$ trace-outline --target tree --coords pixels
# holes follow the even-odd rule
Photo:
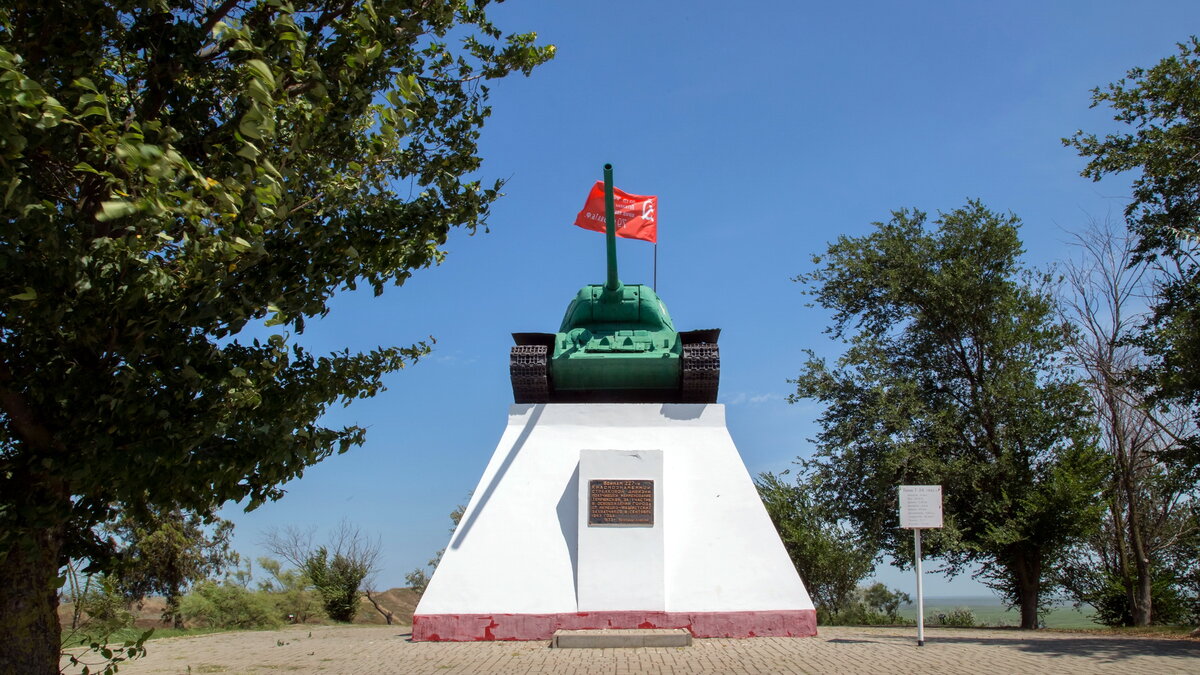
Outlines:
[[[1200,194],[1200,41],[1194,36],[1178,46],[1178,54],[1164,59],[1150,69],[1132,68],[1122,80],[1092,91],[1092,107],[1104,105],[1113,108],[1115,120],[1131,127],[1133,132],[1110,134],[1102,138],[1080,131],[1062,141],[1090,160],[1081,174],[1096,181],[1109,174],[1137,171],[1132,184],[1132,198],[1125,210],[1126,221],[1137,239],[1135,262],[1148,261],[1156,265],[1160,273],[1152,310],[1139,341],[1153,361],[1148,372],[1159,399],[1173,399],[1188,405],[1200,416],[1200,346]],[[1200,440],[1193,439],[1180,459],[1194,465],[1200,464]]]
[[[219,574],[228,566],[237,564],[239,555],[230,548],[233,526],[232,522],[216,518],[211,533],[205,531],[205,519],[198,513],[185,513],[180,509],[164,509],[151,507],[147,518],[139,520],[122,513],[114,523],[105,526],[104,531],[118,538],[120,551],[115,570],[116,585],[128,600],[140,603],[147,595],[160,594],[167,600],[163,620],[170,620],[175,628],[182,628],[182,617],[179,612],[179,602],[187,588],[194,583]]]
[[[476,142],[488,113],[486,81],[530,70],[553,56],[553,47],[537,47],[532,34],[504,34],[485,17],[486,0],[427,2],[348,0],[137,0],[8,3],[0,12],[0,423],[0,642],[0,672],[57,673],[59,631],[55,612],[57,571],[68,558],[89,559],[98,570],[110,566],[114,554],[92,531],[119,510],[141,516],[156,508],[205,512],[228,500],[245,500],[250,508],[283,495],[281,485],[329,455],[362,443],[362,427],[328,428],[318,421],[328,406],[374,395],[383,389],[383,377],[426,353],[426,344],[316,356],[293,342],[309,318],[325,315],[335,292],[364,285],[378,293],[443,258],[442,244],[452,226],[474,231],[484,221],[500,187],[469,178],[480,168]],[[264,324],[278,332],[262,340],[244,338],[243,329]]]
[[[893,622],[899,620],[899,607],[911,604],[911,597],[906,593],[887,588],[885,584],[878,582],[863,590],[863,601],[871,609],[886,616]]]
[[[897,529],[898,484],[942,484],[946,527],[928,532],[926,552],[945,561],[951,573],[979,563],[981,578],[1020,608],[1023,628],[1035,628],[1053,562],[1096,521],[1096,501],[1104,463],[1095,447],[1083,390],[1060,363],[1064,330],[1055,322],[1054,305],[1043,285],[1049,280],[1024,271],[1019,262],[1018,218],[999,215],[974,201],[935,220],[936,230],[928,231],[924,212],[901,210],[864,237],[841,237],[815,260],[817,269],[798,278],[820,305],[834,312],[829,334],[849,345],[834,367],[810,352],[791,402],[813,398],[824,404],[817,453],[803,465],[813,474],[819,501],[835,506],[870,545],[888,553],[901,564],[912,557],[909,533]]]
[[[322,599],[324,608],[329,617],[336,621],[351,622],[357,612],[360,594],[365,582],[377,572],[381,546],[378,540],[372,540],[344,519],[333,533],[332,541],[326,545],[313,545],[313,530],[305,532],[293,527],[269,532],[264,543],[269,550],[294,565],[310,582]],[[367,595],[368,599],[379,609],[373,598]]]
[[[1152,406],[1141,373],[1153,365],[1135,341],[1144,318],[1139,304],[1151,291],[1153,267],[1144,260],[1135,262],[1133,235],[1117,233],[1108,223],[1094,223],[1073,237],[1079,254],[1065,265],[1065,288],[1060,303],[1063,319],[1074,327],[1068,351],[1089,393],[1100,436],[1100,444],[1110,461],[1102,526],[1074,554],[1062,568],[1066,589],[1078,600],[1092,604],[1103,621],[1142,626],[1171,619],[1171,607],[1181,608],[1176,580],[1183,575],[1167,562],[1183,555],[1189,568],[1199,564],[1196,551],[1175,550],[1194,538],[1196,523],[1190,513],[1196,506],[1196,483],[1187,468],[1168,461],[1196,431],[1186,408],[1166,401]]]
[[[815,502],[812,496],[817,493],[810,481],[786,482],[773,473],[761,473],[755,482],[760,496],[792,561],[811,596],[823,621],[830,622],[851,602],[861,581],[874,571],[875,551],[867,546],[852,532],[839,523],[829,507]]]

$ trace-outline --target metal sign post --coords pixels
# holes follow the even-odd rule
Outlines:
[[[916,587],[918,611],[917,624],[917,646],[924,646],[924,615],[922,575],[921,529],[932,528],[939,528],[943,527],[941,485],[906,486],[902,485],[899,490],[900,527],[914,530]]]

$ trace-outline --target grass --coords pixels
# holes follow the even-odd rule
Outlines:
[[[987,597],[964,597],[960,598],[926,598],[925,607],[926,626],[937,626],[936,617],[940,613],[948,614],[955,609],[966,608],[973,612],[977,626],[1002,627],[1015,627],[1020,625],[1020,613],[1018,609],[1006,609],[998,599]],[[1045,627],[1056,629],[1104,629],[1100,625],[1093,622],[1094,611],[1090,606],[1084,605],[1079,610],[1070,605],[1059,605],[1051,608],[1042,618]],[[915,622],[917,615],[916,603],[900,609],[900,616]]]
[[[191,636],[225,632],[237,629],[205,627],[178,629],[167,627],[156,627],[147,641],[172,637]],[[117,646],[127,642],[135,642],[148,629],[136,628],[122,628],[108,636],[107,641],[110,646]],[[63,648],[88,647],[93,639],[81,633],[68,630],[63,632]]]

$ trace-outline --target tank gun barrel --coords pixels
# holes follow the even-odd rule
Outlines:
[[[613,189],[613,172],[611,164],[604,164],[604,187],[606,226],[607,267],[607,281],[604,288],[609,293],[618,291],[622,285],[618,278],[616,248],[616,233],[614,200]]]

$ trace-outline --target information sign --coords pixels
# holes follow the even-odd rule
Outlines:
[[[940,485],[900,485],[899,493],[900,527],[906,529],[918,529],[939,528],[943,527],[942,499],[942,489]]]

